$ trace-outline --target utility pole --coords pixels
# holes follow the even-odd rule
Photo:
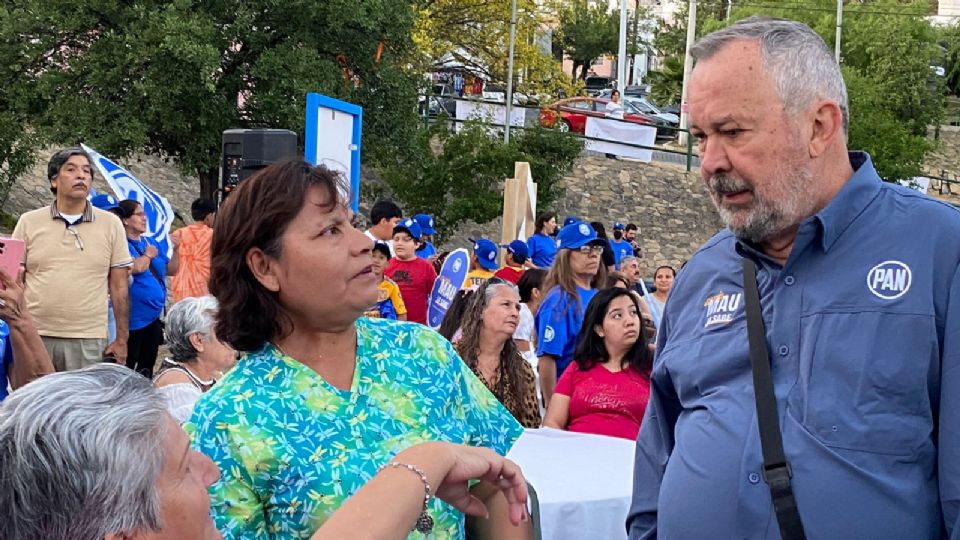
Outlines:
[[[620,0],[620,13],[619,40],[617,74],[617,89],[619,90],[622,101],[625,90],[627,69],[628,62],[627,57],[627,0]]]
[[[696,29],[696,22],[697,0],[689,0],[689,11],[683,77],[681,103],[680,128],[685,130],[689,127],[687,96],[688,94],[688,82],[693,62],[690,52],[695,39]],[[679,142],[681,146],[687,146],[688,134],[686,131],[680,131]]]
[[[509,35],[509,47],[508,66],[505,111],[504,143],[509,144],[513,91],[514,57],[515,34],[517,21],[517,0],[512,0],[510,28]]]
[[[838,64],[840,63],[841,32],[842,24],[842,0],[837,0],[836,32],[835,47],[835,58]]]

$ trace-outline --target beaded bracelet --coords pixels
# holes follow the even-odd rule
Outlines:
[[[431,487],[424,472],[415,466],[408,464],[394,461],[388,464],[389,467],[396,468],[404,468],[418,475],[424,485],[425,491],[423,508],[412,530],[417,531],[425,535],[433,531],[434,522],[432,518],[427,512],[427,508],[429,501],[433,498],[431,494]]]

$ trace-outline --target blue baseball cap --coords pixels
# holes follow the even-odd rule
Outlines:
[[[576,249],[581,247],[599,241],[597,233],[589,224],[582,222],[575,222],[565,226],[560,231],[558,236],[560,249]]]
[[[406,232],[417,241],[421,240],[422,233],[421,228],[417,222],[413,219],[409,218],[400,222],[394,227],[393,234],[395,235],[399,232]]]
[[[413,218],[421,228],[423,234],[430,235],[435,235],[436,231],[434,228],[434,220],[432,216],[427,214],[416,214]]]
[[[496,244],[489,240],[481,238],[475,241],[473,251],[481,267],[487,270],[493,271],[498,269],[498,265],[496,259],[498,251]]]
[[[625,229],[625,225],[619,222],[616,222],[613,227],[613,230],[623,230]]]
[[[507,250],[512,256],[515,262],[522,265],[528,258],[528,249],[526,243],[521,240],[515,240],[506,245],[500,245]]]
[[[90,203],[95,207],[106,211],[110,211],[118,208],[118,202],[116,198],[108,194],[98,194],[90,199]]]
[[[580,221],[576,216],[567,216],[564,220],[563,227],[565,227],[571,224],[576,223]]]

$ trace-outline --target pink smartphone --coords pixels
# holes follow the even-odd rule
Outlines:
[[[25,246],[22,240],[5,237],[0,237],[0,266],[12,279],[16,280],[19,274],[21,266],[24,261]]]

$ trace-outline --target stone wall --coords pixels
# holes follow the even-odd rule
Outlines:
[[[658,265],[669,264],[677,268],[701,245],[721,228],[722,224],[697,172],[687,173],[683,167],[583,155],[562,182],[564,195],[554,208],[561,223],[565,216],[572,215],[586,221],[600,221],[606,225],[608,234],[612,234],[613,222],[634,223],[639,227],[644,253],[642,269],[650,275]],[[467,239],[479,236],[500,240],[500,219],[483,225],[469,224],[462,226],[442,247],[448,249],[470,245]]]

